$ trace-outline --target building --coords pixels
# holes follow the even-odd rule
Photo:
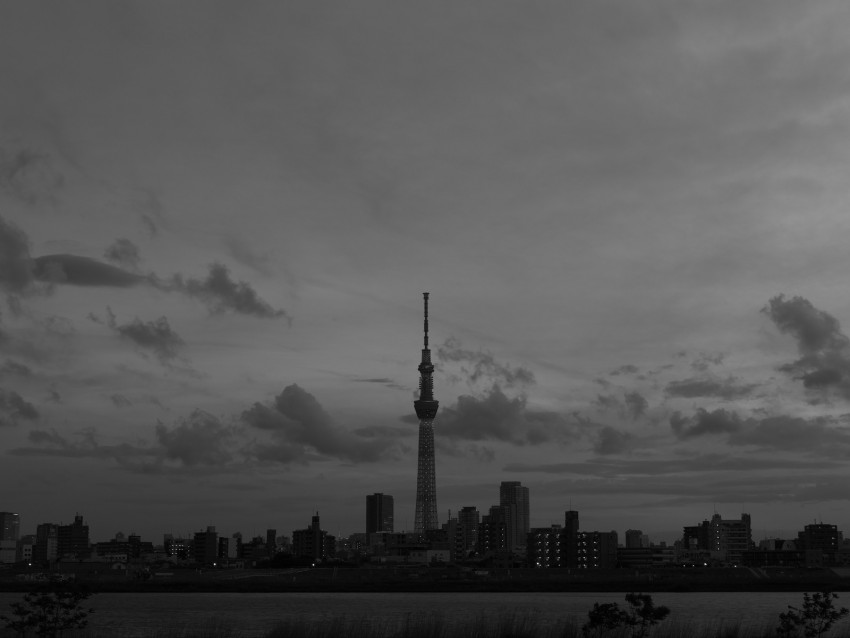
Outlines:
[[[579,512],[572,510],[565,511],[565,522],[563,530],[561,555],[562,567],[577,568],[579,563],[578,558]]]
[[[553,568],[562,566],[561,554],[562,548],[563,527],[559,525],[553,525],[549,527],[533,528],[528,532],[526,545],[528,566],[535,568]]]
[[[722,519],[721,514],[714,514],[709,524],[709,549],[712,559],[731,565],[741,565],[743,554],[753,548],[751,529],[751,520],[749,514],[743,513],[740,520],[732,519]]]
[[[33,547],[33,563],[40,567],[57,559],[58,555],[58,532],[59,526],[51,523],[44,523],[37,526],[36,531],[36,541]]]
[[[706,552],[710,551],[710,521],[704,520],[701,524],[693,526],[685,526],[683,529],[683,550],[690,553],[702,552]]]
[[[503,481],[500,486],[500,506],[505,508],[505,513],[507,525],[508,543],[508,548],[513,551],[520,550],[525,547],[529,530],[530,511],[529,498],[529,489],[517,481]]]
[[[292,538],[293,556],[319,561],[325,560],[335,556],[336,538],[320,528],[320,518],[318,512],[312,517],[310,528],[293,531]]]
[[[577,557],[577,568],[582,569],[611,569],[617,566],[618,535],[616,531],[606,532],[593,531],[593,532],[578,532],[576,553]]]
[[[214,526],[208,526],[206,531],[199,531],[194,534],[193,543],[193,558],[195,563],[201,565],[213,566],[217,563],[218,555],[218,536]]]
[[[648,536],[644,534],[641,530],[628,529],[625,534],[625,548],[630,549],[647,548],[650,546]]]
[[[73,523],[69,525],[62,525],[58,526],[57,535],[57,557],[61,559],[68,558],[73,558],[80,559],[88,557],[90,553],[89,530],[89,526],[84,524],[82,516],[76,515]]]
[[[617,567],[618,536],[615,531],[607,532],[594,531],[590,532],[583,532],[579,530],[579,515],[577,511],[570,510],[565,513],[565,523],[562,534],[561,557],[561,565],[568,568],[581,569],[608,569]]]
[[[236,561],[240,556],[241,537],[233,536],[229,537],[223,536],[218,539],[218,546],[217,557],[219,563],[226,564]]]
[[[478,533],[478,552],[483,556],[492,556],[509,551],[508,540],[508,513],[509,509],[501,506],[492,506],[487,514],[482,517]]]
[[[0,512],[0,541],[18,541],[20,532],[20,519],[19,514],[10,512]]]
[[[277,552],[277,541],[276,543],[277,529],[267,529],[266,534],[266,551],[268,556],[273,557]]]
[[[460,538],[459,545],[461,551],[464,557],[469,557],[478,551],[478,537],[480,522],[481,522],[479,510],[474,506],[464,506],[458,514],[458,524],[457,533]]]
[[[394,532],[394,501],[391,495],[380,493],[377,493],[366,496],[366,534],[381,532]]]
[[[420,375],[419,388],[421,397],[413,403],[419,422],[419,429],[416,508],[415,513],[414,532],[422,534],[430,530],[438,530],[435,469],[433,421],[437,414],[439,403],[433,397],[433,376],[434,367],[432,363],[428,340],[428,307],[429,293],[425,292],[423,296],[424,300],[424,346],[421,352],[421,362],[418,368]]]
[[[165,534],[163,540],[163,545],[166,556],[180,560],[188,560],[194,556],[194,545],[193,540],[186,538],[176,538],[171,534]]]
[[[806,525],[803,531],[798,532],[798,536],[796,546],[800,551],[808,551],[817,550],[827,553],[834,553],[838,551],[842,544],[843,540],[843,535],[838,529],[836,525],[820,523]]]

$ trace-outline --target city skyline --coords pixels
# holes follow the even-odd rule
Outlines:
[[[839,1],[747,3],[517,3],[400,5],[380,2],[189,2],[173,4],[131,2],[0,5],[0,249],[0,482],[6,487],[0,509],[21,513],[23,525],[72,520],[77,511],[102,534],[189,532],[211,525],[245,532],[300,529],[316,510],[329,533],[344,536],[362,527],[364,494],[394,494],[394,529],[414,529],[417,467],[417,396],[422,290],[433,294],[431,345],[440,412],[433,422],[439,521],[466,506],[496,506],[501,482],[519,481],[531,491],[530,527],[560,523],[565,510],[578,510],[591,529],[639,528],[655,539],[674,538],[684,521],[751,514],[754,538],[781,536],[814,519],[850,528],[850,351],[847,270],[850,67],[850,7]]]

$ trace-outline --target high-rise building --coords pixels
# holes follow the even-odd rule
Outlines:
[[[505,510],[508,538],[508,548],[512,550],[525,547],[529,530],[530,509],[529,504],[529,489],[517,481],[503,481],[500,486],[500,504]]]
[[[19,540],[20,528],[20,521],[19,514],[8,512],[0,512],[0,541],[15,541]]]
[[[394,501],[391,495],[380,493],[376,493],[366,496],[366,533],[390,532],[394,532]]]
[[[437,513],[433,421],[438,411],[439,403],[433,398],[433,377],[434,367],[432,363],[428,340],[428,305],[429,293],[425,291],[424,296],[424,346],[421,352],[421,362],[418,368],[420,375],[419,387],[421,396],[414,403],[416,414],[419,419],[419,432],[416,505],[414,527],[414,533],[424,534],[426,531],[439,529]]]

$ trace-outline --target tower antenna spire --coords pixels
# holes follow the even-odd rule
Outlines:
[[[429,348],[429,344],[428,333],[429,329],[428,318],[428,305],[429,295],[428,291],[423,293],[424,301],[424,348],[427,349]]]
[[[419,436],[416,507],[414,532],[422,534],[429,530],[438,529],[436,492],[433,421],[438,411],[439,403],[433,397],[433,378],[434,366],[431,361],[431,355],[429,347],[429,334],[428,311],[429,293],[424,291],[424,346],[421,352],[421,361],[418,367],[420,373],[419,388],[420,392],[418,400],[414,401],[415,410],[420,422],[419,427]]]

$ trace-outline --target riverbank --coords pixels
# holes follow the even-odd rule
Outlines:
[[[772,570],[740,568],[676,568],[641,571],[628,570],[504,569],[470,570],[449,566],[427,566],[399,567],[389,567],[219,570],[176,569],[170,572],[136,575],[117,574],[111,571],[68,574],[97,592],[223,592],[246,593],[282,592],[613,592],[632,591],[659,592],[840,591],[850,591],[850,572],[830,569],[780,569]],[[37,581],[37,574],[0,577],[0,591],[26,591]]]

